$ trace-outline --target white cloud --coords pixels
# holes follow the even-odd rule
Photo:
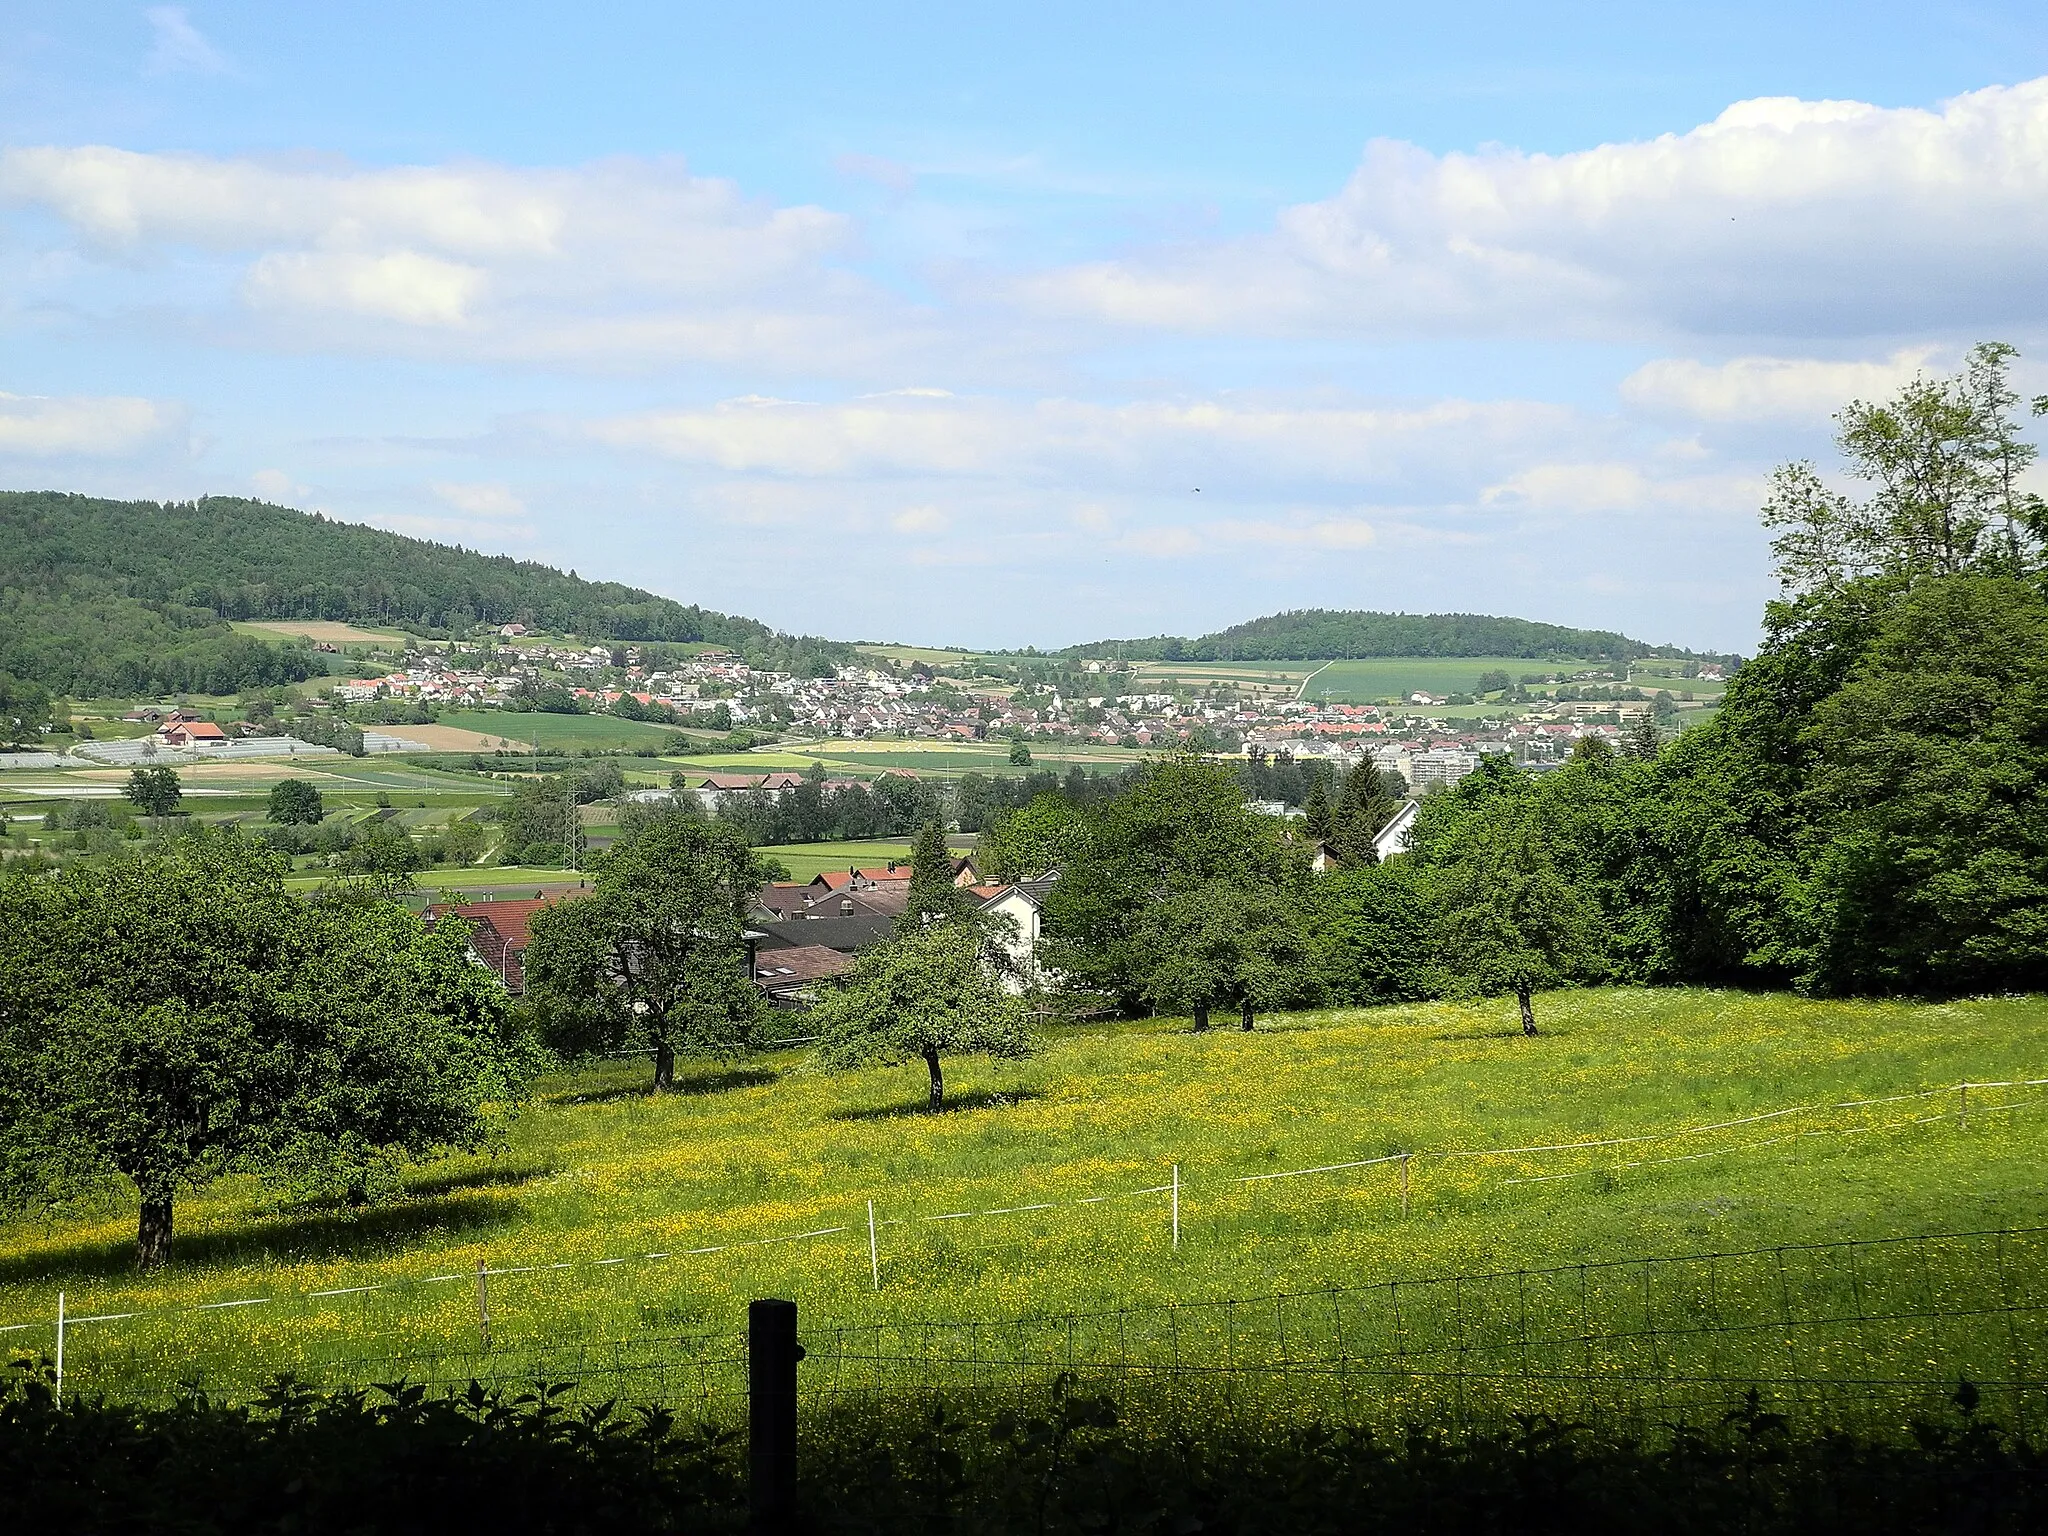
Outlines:
[[[927,341],[925,321],[838,264],[853,240],[850,220],[815,206],[776,206],[745,197],[731,181],[692,176],[678,160],[615,159],[567,169],[518,169],[481,163],[368,169],[343,164],[140,153],[104,146],[0,149],[0,202],[43,210],[59,219],[88,265],[217,276],[270,338],[358,349],[428,348],[465,356],[609,364],[713,358],[832,370],[836,359],[871,360]],[[180,304],[207,284],[159,280]]]
[[[155,6],[144,12],[152,30],[153,46],[146,68],[149,73],[160,74],[187,72],[206,74],[225,74],[229,68],[226,58],[191,24],[184,6]]]
[[[472,517],[485,519],[508,518],[523,518],[528,510],[524,502],[503,482],[469,482],[435,481],[430,487],[436,496],[449,505]]]
[[[1825,420],[1851,400],[1887,398],[1918,374],[1930,370],[1937,349],[1923,346],[1899,351],[1881,361],[1841,361],[1755,356],[1739,357],[1717,365],[1686,359],[1656,359],[1633,372],[1619,386],[1623,400],[1639,408],[1711,421],[1808,423]]]
[[[904,509],[890,519],[891,526],[901,534],[933,534],[945,532],[951,525],[952,518],[944,509],[934,505],[921,505]]]
[[[1773,97],[1738,103],[1691,132],[1549,156],[1502,148],[1437,156],[1404,142],[1374,141],[1346,186],[1331,199],[1285,209],[1267,235],[1064,269],[1024,282],[1023,294],[1042,309],[1100,320],[1201,332],[1420,334],[1466,331],[1601,336],[1675,333],[1848,335],[2030,323],[2048,319],[2048,286],[2039,281],[2039,253],[2048,241],[2048,79],[1962,94],[1935,111]]]
[[[185,431],[187,413],[179,406],[137,397],[44,397],[0,393],[0,455],[40,458],[125,458],[166,444]]]
[[[288,472],[276,469],[263,469],[249,476],[251,485],[258,495],[276,504],[295,505],[311,495],[310,487],[297,482]]]
[[[248,303],[264,308],[305,307],[398,321],[410,325],[450,326],[460,324],[485,285],[486,275],[480,269],[408,251],[398,251],[376,257],[346,253],[274,253],[260,258],[250,270],[241,290]]]
[[[1402,406],[1333,406],[1229,400],[1094,402],[1057,398],[1031,400],[904,391],[845,402],[813,403],[747,398],[712,407],[656,410],[587,421],[547,423],[549,432],[727,471],[802,477],[932,476],[1112,484],[1159,495],[1229,497],[1254,476],[1262,494],[1276,481],[1390,482],[1439,476],[1452,457],[1461,471],[1487,463],[1506,464],[1516,453],[1586,426],[1569,408],[1522,401],[1480,402],[1449,400]]]
[[[1522,469],[1480,491],[1479,504],[1496,510],[1573,514],[1680,512],[1750,512],[1759,504],[1765,488],[1759,477],[1721,473],[1660,476],[1628,462],[1541,462]]]

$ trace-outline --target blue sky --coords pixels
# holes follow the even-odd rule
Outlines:
[[[1295,605],[1506,612],[1700,646],[1749,648],[1769,585],[1754,510],[1773,462],[1827,453],[1828,412],[1998,336],[2026,350],[2023,384],[2048,390],[2048,26],[2039,5],[1315,6],[104,5],[15,0],[0,10],[0,484],[167,498],[235,492],[559,564],[816,633],[938,642],[1050,645],[1115,634],[1196,632]]]

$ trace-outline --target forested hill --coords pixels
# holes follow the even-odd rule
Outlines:
[[[1505,657],[1593,659],[1694,655],[1677,647],[1652,645],[1612,632],[1579,629],[1513,618],[1465,614],[1418,615],[1362,611],[1298,610],[1260,618],[1191,640],[1166,636],[1074,646],[1064,654],[1092,656],[1117,655],[1129,660],[1206,661],[1315,660],[1385,657]]]
[[[189,503],[123,502],[52,492],[0,492],[0,670],[76,696],[181,690],[223,692],[305,677],[318,661],[298,647],[274,646],[230,630],[227,620],[336,620],[438,633],[509,622],[597,639],[718,643],[775,665],[801,668],[850,656],[844,645],[783,635],[754,620],[720,614],[614,583],[588,581],[544,565],[474,552],[246,499],[212,497]]]

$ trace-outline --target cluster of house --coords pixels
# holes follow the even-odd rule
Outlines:
[[[886,937],[908,905],[912,870],[906,862],[823,873],[808,882],[773,882],[754,892],[745,936],[749,974],[765,996],[777,1006],[803,1007],[814,998],[817,988],[852,969],[855,952]],[[983,911],[1009,920],[996,927],[1011,960],[1005,983],[1020,992],[1042,979],[1038,957],[1044,899],[1057,875],[1015,883],[985,881],[970,855],[955,861],[953,883]],[[429,907],[429,923],[454,915],[469,923],[468,944],[475,959],[498,975],[515,996],[524,992],[524,962],[533,915],[558,902],[577,898],[578,891],[513,900],[458,900]]]
[[[273,728],[253,722],[235,721],[224,725],[208,720],[191,710],[179,707],[150,705],[127,713],[123,720],[153,725],[152,739],[166,747],[179,749],[221,747],[233,740],[271,735]]]
[[[1405,723],[1399,733],[1316,733],[1305,736],[1291,730],[1264,728],[1247,737],[1245,752],[1329,761],[1347,769],[1366,763],[1397,773],[1416,793],[1456,783],[1476,771],[1486,755],[1503,755],[1538,772],[1561,765],[1580,739],[1596,737],[1618,746],[1624,734],[1621,726],[1578,719],[1573,721],[1514,721],[1461,730],[1442,727],[1417,731]]]

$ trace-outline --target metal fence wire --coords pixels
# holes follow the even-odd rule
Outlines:
[[[1805,1421],[1881,1428],[1941,1409],[1964,1377],[1980,1390],[1984,1410],[2029,1433],[2048,1425],[2048,1227],[1619,1260],[1362,1284],[1295,1293],[981,1321],[918,1321],[839,1326],[804,1322],[799,1391],[808,1411],[864,1410],[902,1402],[971,1401],[1031,1405],[1063,1378],[1083,1390],[1111,1390],[1128,1413],[1327,1418],[1359,1423],[1423,1422],[1462,1429],[1494,1427],[1535,1412],[1648,1426],[1713,1420],[1756,1390],[1763,1408]],[[408,1381],[436,1386],[571,1384],[566,1400],[653,1402],[716,1421],[745,1415],[746,1335],[737,1331],[348,1359],[319,1368],[319,1383],[332,1386]]]

